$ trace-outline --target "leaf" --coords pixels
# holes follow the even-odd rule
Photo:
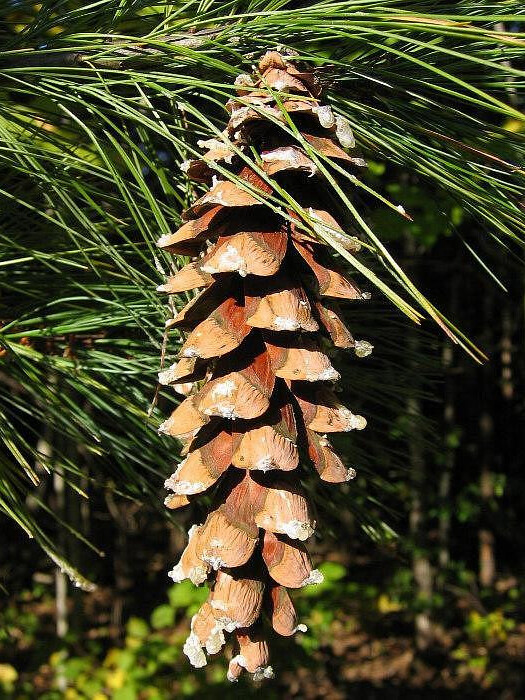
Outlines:
[[[170,605],[176,610],[189,608],[190,606],[203,603],[206,599],[209,591],[206,587],[196,588],[189,580],[185,580],[168,589],[168,594]]]
[[[126,632],[128,636],[138,639],[142,639],[147,636],[149,632],[149,628],[147,623],[143,619],[136,617],[131,617],[128,621],[126,627]]]
[[[151,624],[154,629],[160,629],[172,626],[175,618],[175,611],[173,606],[165,604],[154,609],[151,616]]]

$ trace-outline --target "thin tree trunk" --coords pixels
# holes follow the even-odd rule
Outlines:
[[[451,487],[456,459],[457,440],[456,431],[456,400],[457,396],[455,371],[453,365],[455,356],[453,343],[444,339],[441,359],[444,378],[443,433],[443,462],[438,485],[439,506],[438,529],[438,562],[441,572],[449,566],[450,560],[451,497]],[[450,314],[452,318],[456,318],[458,313],[458,302],[459,298],[458,281],[454,280],[450,288]]]
[[[409,522],[411,537],[413,544],[412,570],[417,592],[418,605],[425,607],[416,614],[415,621],[415,637],[416,645],[419,650],[426,650],[430,645],[433,638],[433,633],[429,607],[433,592],[433,573],[426,549],[426,517],[424,491],[426,482],[424,450],[417,428],[417,419],[421,414],[420,400],[412,396],[407,403],[407,410],[411,420],[409,452],[412,486],[412,498]]]
[[[107,507],[113,518],[116,526],[115,546],[113,556],[113,564],[115,587],[115,595],[111,615],[112,631],[115,637],[120,637],[123,630],[122,625],[126,603],[128,602],[133,582],[133,577],[130,566],[129,545],[128,535],[132,527],[132,516],[130,512],[131,504],[126,503],[120,504],[116,502],[112,493],[108,488],[105,495]]]
[[[496,572],[496,564],[494,538],[493,532],[487,527],[480,527],[479,532],[479,578],[480,584],[484,587],[492,587],[494,583]],[[484,511],[488,509],[490,501],[494,497],[493,480],[489,464],[489,456],[486,454],[482,467],[480,479],[480,490]],[[480,418],[480,430],[482,437],[482,448],[488,449],[488,445],[492,435],[493,425],[491,416],[485,411]]]
[[[56,619],[56,634],[59,639],[65,639],[69,628],[68,613],[68,580],[66,574],[58,567],[55,568],[55,597]],[[63,518],[65,505],[64,490],[65,486],[63,478],[56,470],[53,474],[53,484],[55,499],[55,508],[58,515]],[[67,679],[59,667],[57,673],[57,686],[60,692],[65,692],[67,685]],[[65,543],[64,529],[60,527],[59,536],[62,550]]]
[[[454,382],[451,372],[454,354],[452,344],[446,340],[443,345],[442,358],[442,365],[445,376],[445,380],[443,420],[443,436],[444,440],[443,451],[443,463],[438,485],[439,505],[438,531],[439,543],[438,561],[441,570],[446,569],[450,562],[449,540],[451,519],[450,498],[451,485],[455,461],[455,437],[454,433],[455,427],[455,391]]]
[[[479,582],[482,587],[492,587],[494,583],[496,574],[496,563],[494,535],[490,526],[490,505],[494,495],[494,488],[492,472],[493,450],[493,438],[494,426],[491,412],[493,408],[491,387],[493,382],[486,367],[482,369],[479,429],[480,491],[482,511],[478,533],[479,549]],[[493,307],[494,308],[492,289],[486,295],[484,312],[485,338],[485,347],[492,349],[493,345],[493,333],[492,328],[494,321]]]
[[[67,575],[57,567],[55,574],[56,621],[56,632],[58,637],[62,639],[66,636],[69,627],[67,609]],[[58,472],[54,472],[53,477],[53,484],[55,496],[55,511],[61,516],[63,516],[65,503],[64,492],[65,485],[62,477]],[[63,529],[61,529],[59,535],[63,545],[64,541]]]
[[[512,400],[514,395],[513,358],[513,343],[512,339],[513,331],[513,325],[509,307],[507,306],[503,309],[502,318],[502,335],[500,347],[501,375],[501,388],[502,396],[505,401],[506,413],[508,410],[508,402]],[[510,425],[510,419],[504,422],[506,426]]]
[[[415,642],[418,650],[424,651],[431,645],[433,638],[433,628],[430,613],[430,605],[433,592],[433,573],[427,551],[427,521],[425,492],[427,481],[424,446],[418,420],[422,416],[421,403],[418,395],[419,383],[415,380],[418,376],[417,356],[420,351],[420,340],[416,329],[410,328],[408,335],[408,349],[414,371],[414,381],[411,394],[407,400],[407,413],[409,417],[409,442],[408,446],[412,491],[409,519],[409,527],[413,549],[412,556],[412,571],[416,589],[419,610],[415,618]],[[405,251],[408,257],[413,259],[416,253],[414,239],[408,236],[405,240]]]
[[[55,571],[56,634],[59,639],[64,639],[69,629],[68,611],[67,607],[68,599],[68,580],[66,575],[58,566]],[[65,481],[54,465],[53,477],[54,509],[59,518],[65,519]],[[60,437],[46,425],[44,429],[45,433],[43,438],[47,443],[45,454],[55,462],[57,458],[56,453],[60,446],[56,444]],[[60,549],[66,554],[66,533],[65,528],[59,528],[58,535]],[[53,371],[49,377],[49,383],[56,387],[59,378]],[[65,688],[60,686],[61,678],[59,677],[58,682],[61,689]]]
[[[428,487],[425,460],[425,451],[418,419],[421,417],[421,402],[418,395],[419,385],[417,378],[420,374],[417,359],[420,348],[420,340],[416,329],[409,328],[407,337],[408,355],[414,371],[414,378],[411,392],[408,396],[406,407],[409,419],[408,438],[408,450],[412,493],[409,517],[409,527],[412,545],[412,573],[414,580],[419,611],[414,619],[414,631],[416,647],[420,651],[424,651],[433,643],[433,628],[430,612],[430,605],[434,588],[434,575],[428,555],[426,499],[424,490]],[[407,234],[404,241],[404,252],[409,263],[414,263],[417,255],[415,239]]]

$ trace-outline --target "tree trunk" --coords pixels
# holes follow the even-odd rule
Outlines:
[[[478,531],[479,551],[479,582],[482,587],[493,587],[496,573],[496,567],[494,535],[490,526],[490,512],[491,502],[494,496],[494,487],[492,473],[493,451],[493,438],[494,426],[491,412],[493,408],[492,378],[486,367],[482,369],[479,427],[480,486],[481,510],[480,526]],[[492,289],[485,296],[484,322],[485,326],[485,346],[492,351],[493,345],[494,304]]]
[[[408,334],[408,348],[414,372],[412,391],[407,398],[407,413],[409,418],[408,445],[412,492],[409,519],[409,527],[413,549],[412,556],[412,571],[415,584],[418,609],[415,619],[415,642],[418,650],[424,651],[431,645],[433,638],[433,628],[430,613],[430,605],[433,592],[433,572],[428,555],[426,502],[425,491],[428,485],[427,479],[424,447],[419,420],[422,414],[417,377],[420,370],[417,364],[417,358],[420,351],[420,341],[417,329],[410,328]],[[413,259],[416,252],[414,239],[408,236],[405,241],[406,256]]]
[[[439,547],[438,558],[440,569],[444,570],[448,567],[450,560],[449,542],[451,515],[450,493],[452,477],[455,463],[455,395],[454,380],[451,373],[454,354],[452,344],[445,340],[442,352],[442,366],[445,377],[443,423],[443,463],[438,485],[439,505],[438,533],[439,541]]]
[[[486,523],[490,502],[494,495],[492,474],[490,469],[491,457],[491,445],[493,430],[493,421],[489,411],[483,411],[480,417],[480,444],[482,456],[482,465],[480,479],[480,490],[483,510],[482,521]],[[494,535],[489,527],[486,525],[479,528],[479,582],[484,587],[493,587],[496,573],[496,566],[494,542]]]
[[[441,361],[444,378],[443,431],[443,462],[438,485],[439,506],[438,527],[438,563],[442,573],[449,565],[450,559],[451,495],[451,486],[455,466],[457,445],[456,406],[457,393],[456,389],[457,379],[453,365],[455,357],[454,346],[450,341],[444,340],[442,350]],[[459,309],[458,304],[459,296],[458,281],[454,280],[451,284],[450,289],[449,308],[452,317],[457,317]]]
[[[415,638],[417,649],[422,651],[429,647],[433,638],[432,624],[430,614],[430,603],[433,592],[433,571],[427,554],[426,521],[426,516],[424,492],[426,482],[424,450],[417,428],[417,418],[421,415],[420,400],[413,396],[407,401],[407,410],[411,420],[409,453],[412,487],[412,498],[409,523],[411,537],[413,545],[412,570],[417,592],[417,603],[422,608],[415,616]]]

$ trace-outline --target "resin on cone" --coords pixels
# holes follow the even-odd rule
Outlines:
[[[184,214],[179,230],[158,240],[158,246],[174,254],[194,255],[194,259],[157,289],[170,295],[195,290],[196,296],[165,325],[188,332],[177,362],[159,374],[159,381],[186,396],[159,430],[182,441],[184,458],[165,485],[171,492],[165,503],[171,509],[187,506],[196,494],[210,493],[213,505],[204,522],[191,527],[187,546],[170,575],[177,582],[187,579],[209,587],[209,598],[192,619],[184,651],[195,668],[205,666],[209,654],[219,653],[231,633],[234,649],[227,676],[234,682],[244,670],[258,679],[270,678],[270,630],[285,637],[307,628],[298,621],[288,590],[320,582],[323,576],[313,567],[304,542],[313,534],[317,524],[300,479],[314,469],[325,482],[344,483],[356,474],[334,451],[326,434],[363,429],[367,422],[339,400],[333,388],[340,376],[325,350],[330,347],[353,350],[363,358],[373,350],[368,341],[355,341],[335,300],[356,304],[367,297],[331,256],[324,239],[327,235],[355,255],[361,243],[341,223],[314,155],[319,154],[353,170],[366,164],[347,150],[356,146],[350,125],[321,100],[321,89],[314,70],[300,66],[292,56],[270,51],[262,57],[253,76],[242,75],[236,80],[237,96],[225,105],[230,117],[222,138],[199,142],[206,151],[202,157],[182,164],[189,177],[210,187]],[[283,189],[299,204],[300,210],[275,206]],[[301,134],[298,140],[291,135],[287,120],[291,119]]]

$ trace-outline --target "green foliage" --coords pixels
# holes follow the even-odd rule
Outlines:
[[[195,674],[182,653],[182,644],[187,633],[186,620],[202,602],[204,589],[198,589],[187,581],[168,590],[169,602],[154,608],[148,621],[139,617],[131,617],[126,624],[124,644],[104,649],[96,646],[79,656],[74,645],[61,647],[50,655],[45,664],[51,673],[51,689],[38,694],[44,700],[102,700],[109,698],[120,700],[168,700],[173,697],[209,697],[236,697],[228,692],[232,685],[225,679],[226,667],[225,659],[219,659],[208,666],[204,674]],[[34,697],[32,681],[19,680],[18,672],[12,665],[0,665],[0,686],[9,698],[16,691],[16,700],[25,700]],[[34,645],[40,633],[37,622],[35,629],[26,631],[26,645]],[[247,687],[247,694],[254,692]]]
[[[185,580],[179,584],[170,588],[168,593],[170,604],[174,609],[189,609],[192,615],[200,605],[206,600],[208,593],[206,588],[196,588],[189,580]]]
[[[507,639],[508,633],[515,628],[515,621],[505,617],[503,611],[499,609],[482,616],[478,611],[472,611],[469,615],[466,625],[465,630],[470,639],[479,643],[486,643],[491,644],[499,642],[503,642]]]
[[[14,689],[15,685],[14,685],[18,678],[18,674],[16,670],[12,665],[8,664],[0,664],[0,688],[6,695],[12,693]]]
[[[0,653],[7,661],[0,664],[0,697],[30,700],[36,697],[46,700],[103,700],[107,698],[170,700],[174,697],[217,698],[258,697],[262,694],[271,699],[281,697],[278,677],[289,669],[292,675],[310,670],[314,679],[327,665],[327,651],[335,672],[346,660],[339,658],[341,644],[353,645],[356,639],[362,647],[363,665],[367,663],[372,648],[381,647],[385,664],[388,634],[420,609],[415,594],[411,571],[403,566],[392,567],[393,573],[388,577],[377,577],[335,561],[328,561],[319,566],[324,576],[324,583],[292,592],[299,619],[309,630],[287,639],[272,638],[273,662],[278,675],[276,682],[261,689],[243,681],[236,687],[225,680],[226,662],[223,657],[213,658],[208,666],[198,672],[192,669],[182,651],[183,642],[188,632],[187,621],[203,598],[203,590],[185,582],[169,588],[167,597],[145,617],[134,615],[125,622],[123,639],[117,642],[108,630],[95,627],[80,639],[56,640],[46,624],[46,615],[52,615],[54,602],[47,587],[39,585],[20,593],[16,601],[0,612],[0,628],[9,632],[0,639]],[[510,581],[505,592],[492,594],[485,601],[485,613],[471,607],[472,599],[447,596],[439,605],[440,622],[445,626],[451,622],[457,608],[463,610],[460,628],[454,628],[445,644],[449,654],[449,670],[460,679],[475,679],[485,688],[503,681],[499,665],[503,648],[517,629],[523,593],[517,582]],[[473,580],[459,570],[452,580],[466,593]],[[397,630],[395,645],[403,642]]]
[[[466,641],[461,642],[451,653],[452,658],[458,663],[458,673],[474,677],[483,677],[485,687],[491,687],[498,679],[498,675],[493,665],[502,646],[508,640],[508,635],[517,626],[514,620],[505,616],[501,609],[496,609],[483,615],[477,611],[470,611],[465,625]]]

